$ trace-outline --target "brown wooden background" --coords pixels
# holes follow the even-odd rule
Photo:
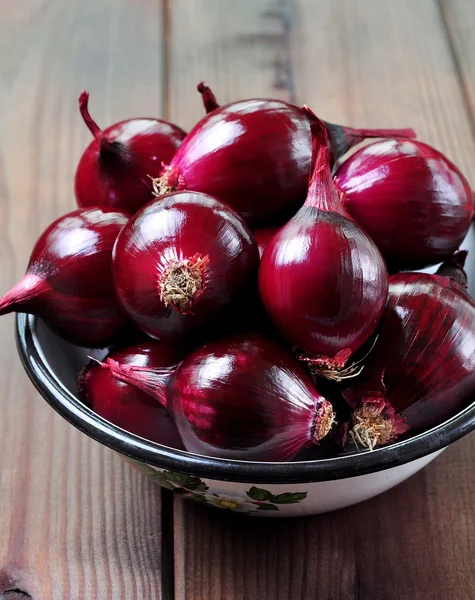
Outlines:
[[[83,87],[91,91],[91,112],[103,126],[130,116],[163,116],[189,128],[203,113],[195,84],[205,78],[222,101],[265,95],[308,104],[327,120],[365,127],[414,126],[422,140],[434,144],[456,162],[475,186],[475,0],[163,0],[1,0],[0,11],[0,292],[9,288],[23,272],[34,240],[52,219],[74,208],[72,184],[76,162],[90,137],[77,112],[76,98]],[[0,319],[0,598],[10,600],[144,600],[176,598],[180,600],[469,600],[475,598],[475,435],[467,436],[416,477],[384,495],[353,508],[313,518],[283,521],[260,521],[235,518],[185,503],[161,492],[112,453],[73,429],[51,410],[28,382],[14,350],[12,317]]]

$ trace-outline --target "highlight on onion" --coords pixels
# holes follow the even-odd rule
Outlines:
[[[377,332],[378,336],[375,347],[366,360],[366,365],[359,382],[345,390],[343,395],[354,411],[350,433],[356,443],[364,448],[370,449],[395,441],[405,431],[416,432],[439,424],[453,416],[472,402],[475,391],[475,302],[457,283],[445,277],[421,273],[402,273],[390,277],[388,300]]]
[[[258,262],[258,249],[253,237],[240,217],[227,206],[207,195],[191,192],[177,192],[147,205],[132,218],[119,235],[114,251],[114,277],[117,296],[123,308],[137,326],[152,337],[164,340],[177,340],[214,317],[219,310],[228,305],[256,271]]]
[[[288,209],[297,210],[305,198],[310,163],[311,149],[309,120],[299,108],[279,100],[263,99],[250,99],[215,108],[197,124],[188,135],[173,158],[154,181],[155,192],[159,197],[173,191],[186,189],[208,194],[228,204],[249,222],[253,224],[267,224],[270,218]],[[385,136],[389,131],[377,130],[356,130],[331,125],[335,157],[369,135]],[[200,84],[205,103],[210,110],[217,101],[208,88]],[[412,136],[415,132],[399,130],[399,134]]]
[[[184,449],[180,436],[173,421],[165,408],[148,394],[140,390],[135,386],[122,382],[112,376],[109,369],[105,369],[94,359],[78,374],[78,391],[80,399],[99,415],[123,429],[141,437],[173,448]],[[176,364],[181,358],[181,353],[176,346],[162,344],[156,341],[149,341],[110,351],[105,360],[117,361],[123,365],[141,368],[165,368]]]
[[[467,181],[459,169],[437,150],[419,141],[398,139],[377,141],[358,150],[340,166],[335,176],[336,185],[344,192],[343,201],[345,208],[373,240],[381,251],[391,271],[417,269],[444,261],[456,251],[468,232],[473,212],[472,192]]]
[[[39,238],[32,252],[26,274],[15,286],[0,299],[0,314],[22,312],[37,315],[53,327],[58,334],[69,342],[88,347],[107,346],[117,338],[126,323],[126,319],[116,300],[112,277],[112,252],[117,236],[130,217],[125,212],[105,207],[78,209],[59,218],[48,227]]]
[[[274,237],[265,251],[261,261],[259,273],[259,292],[267,312],[283,335],[301,350],[303,360],[307,361],[313,370],[324,377],[340,380],[358,373],[358,367],[346,364],[352,353],[362,346],[375,329],[384,309],[388,285],[386,268],[379,252],[372,241],[353,220],[343,207],[338,193],[333,183],[330,168],[327,131],[323,123],[308,109],[304,107],[312,120],[313,171],[305,204],[299,211]]]
[[[79,109],[84,121],[94,138],[84,152],[78,165],[75,177],[75,190],[78,206],[85,207],[102,205],[122,209],[132,214],[154,198],[150,188],[150,175],[156,173],[163,163],[169,163],[186,135],[182,129],[171,123],[159,119],[145,118],[138,118],[121,121],[102,131],[89,114],[88,107],[89,94],[84,90],[79,97]]]
[[[176,370],[137,368],[108,360],[105,365],[116,378],[139,387],[167,407],[173,417],[185,446],[188,451],[209,456],[247,460],[274,461],[289,460],[305,447],[317,443],[327,435],[334,421],[332,405],[320,395],[309,376],[290,353],[284,350],[274,342],[256,334],[245,334],[211,342],[191,353]],[[164,381],[168,387],[164,394]]]

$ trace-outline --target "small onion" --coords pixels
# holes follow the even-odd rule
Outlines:
[[[174,419],[187,450],[193,452],[210,456],[247,460],[278,461],[290,459],[306,446],[316,443],[327,435],[333,424],[334,416],[331,404],[320,395],[309,376],[292,356],[275,343],[254,333],[211,342],[190,354],[176,370],[137,368],[122,365],[114,361],[107,361],[106,365],[114,376],[147,392],[168,408]],[[163,389],[168,380],[168,388],[165,396]]]
[[[83,402],[103,418],[128,431],[144,438],[173,448],[184,449],[180,436],[173,421],[165,408],[153,398],[136,387],[120,381],[113,377],[108,369],[104,369],[97,361],[91,361],[78,375],[78,393]],[[181,359],[179,351],[173,346],[150,341],[111,351],[106,359],[117,361],[124,365],[142,368],[162,368],[172,366]]]
[[[370,235],[382,253],[391,271],[417,269],[446,260],[458,247],[466,235],[471,222],[473,210],[471,189],[463,174],[442,153],[418,140],[381,140],[360,149],[343,163],[336,173],[335,182],[344,193],[343,200],[344,206],[361,227]]]
[[[114,274],[117,296],[124,309],[138,327],[151,336],[164,340],[177,340],[215,316],[216,312],[227,305],[256,271],[258,262],[258,250],[252,235],[240,217],[224,204],[207,195],[190,192],[177,192],[147,205],[132,218],[119,236],[114,251]]]
[[[262,257],[259,273],[259,290],[264,306],[277,327],[287,339],[304,352],[303,359],[308,361],[321,375],[338,380],[354,373],[353,366],[345,367],[350,355],[364,343],[374,331],[383,311],[387,293],[387,272],[381,256],[371,239],[362,231],[345,210],[332,180],[329,161],[327,132],[323,123],[312,115],[313,157],[314,167],[306,202],[300,210],[273,238]]]
[[[357,443],[366,448],[372,448],[395,440],[407,430],[416,431],[439,424],[473,402],[475,390],[475,303],[458,284],[445,277],[421,273],[402,273],[390,277],[388,300],[379,328],[376,344],[369,356],[360,382],[345,390],[343,395],[353,409],[353,423],[350,432]]]
[[[115,295],[112,277],[112,250],[118,234],[130,217],[124,212],[104,207],[75,210],[58,219],[45,230],[38,240],[32,252],[26,275],[0,301],[0,314],[23,312],[39,316],[55,329],[57,333],[70,342],[89,347],[106,346],[115,340],[126,323],[126,318],[120,309]]]
[[[78,165],[75,177],[75,190],[78,206],[83,207],[102,205],[121,209],[133,213],[154,198],[150,188],[150,175],[156,172],[162,163],[169,163],[187,133],[175,125],[159,119],[139,118],[122,121],[102,130],[97,125],[88,113],[89,94],[83,90],[79,99],[79,108],[85,123],[95,138],[85,150]]]

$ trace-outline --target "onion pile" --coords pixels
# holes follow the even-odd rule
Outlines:
[[[464,175],[442,153],[417,140],[412,129],[354,129],[321,121],[310,109],[271,99],[247,99],[220,106],[212,90],[202,82],[198,87],[207,114],[187,134],[179,127],[156,118],[124,120],[102,131],[89,114],[87,92],[79,97],[80,114],[94,138],[79,160],[74,187],[79,209],[57,219],[40,237],[33,250],[25,277],[0,299],[0,313],[25,312],[39,316],[70,344],[107,349],[103,363],[92,360],[77,374],[78,396],[100,417],[133,434],[168,447],[214,457],[252,461],[286,461],[337,455],[344,440],[356,451],[371,450],[443,423],[472,402],[475,392],[475,301],[467,294],[466,252],[460,249],[473,217],[474,196]],[[348,158],[344,153],[369,137],[385,138],[358,149]],[[435,275],[413,270],[432,265]]]

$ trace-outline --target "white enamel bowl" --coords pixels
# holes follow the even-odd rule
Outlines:
[[[22,314],[17,316],[17,346],[24,366],[33,383],[51,406],[73,425],[94,439],[118,452],[161,485],[195,501],[256,516],[271,516],[282,517],[307,515],[335,510],[366,500],[391,488],[411,476],[437,457],[447,446],[475,428],[475,404],[439,426],[414,437],[371,452],[361,452],[328,459],[281,463],[250,462],[210,458],[172,449],[132,435],[98,416],[80,401],[76,395],[76,374],[86,363],[88,354],[102,357],[103,353],[73,346],[59,339],[40,319]]]

